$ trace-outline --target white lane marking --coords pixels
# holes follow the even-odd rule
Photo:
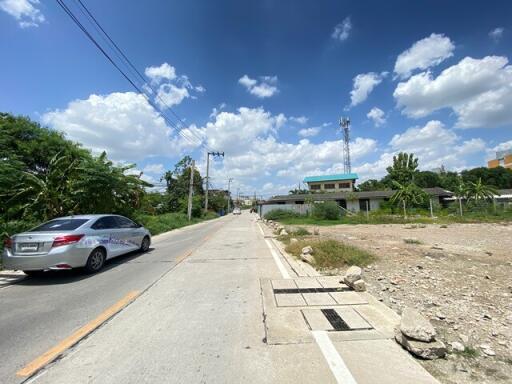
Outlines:
[[[285,267],[276,251],[274,249],[272,245],[268,240],[269,239],[265,239],[265,241],[272,255],[277,266],[280,271],[283,278],[285,279],[289,279],[291,278],[288,272]]]
[[[257,224],[261,234],[262,234],[263,237],[264,235],[265,237],[264,232],[260,224],[258,222]]]
[[[326,331],[312,331],[313,336],[318,345],[332,372],[338,384],[357,384],[356,380],[352,375],[348,368],[339,354],[329,337]]]

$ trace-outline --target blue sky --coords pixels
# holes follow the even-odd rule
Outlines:
[[[227,154],[212,164],[212,182],[215,187],[226,187],[229,176],[243,193],[268,195],[285,192],[307,175],[342,171],[341,146],[337,120],[344,114],[352,119],[353,168],[363,179],[383,176],[393,154],[403,149],[417,154],[423,170],[443,166],[454,170],[484,165],[494,150],[512,147],[512,67],[508,62],[512,46],[511,3],[507,1],[413,1],[319,1],[157,1],[133,2],[87,0],[83,1],[159,94],[150,96],[171,116],[168,105],[184,120],[184,135],[193,136],[193,144],[176,135],[76,27],[54,1],[0,0],[0,85],[0,110],[33,118],[96,151],[104,150],[116,161],[135,162],[148,180],[157,182],[163,170],[169,168],[185,154],[192,154],[201,170],[205,165],[204,145]],[[81,17],[74,0],[65,1]]]

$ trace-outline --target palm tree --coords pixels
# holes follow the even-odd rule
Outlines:
[[[483,184],[480,177],[477,182],[468,182],[467,189],[467,196],[468,200],[480,201],[481,200],[493,200],[495,196],[499,195],[498,190],[494,187]]]
[[[401,202],[403,207],[404,214],[404,218],[407,218],[407,214],[406,207],[412,204],[419,204],[423,202],[425,198],[426,194],[423,190],[413,183],[403,184],[393,180],[392,183],[396,187],[396,191],[391,197],[391,202],[394,203]]]

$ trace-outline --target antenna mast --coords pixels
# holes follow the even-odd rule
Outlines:
[[[350,127],[350,118],[346,117],[342,117],[340,120],[340,125],[343,135],[343,157],[344,173],[346,174],[351,173],[350,147],[350,133],[349,135]]]

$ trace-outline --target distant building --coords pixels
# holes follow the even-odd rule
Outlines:
[[[304,178],[304,182],[308,185],[309,190],[315,192],[345,192],[354,190],[355,183],[359,176],[355,173],[349,173],[347,174],[321,175],[319,176],[309,176]]]
[[[503,167],[512,169],[512,149],[508,149],[510,150],[500,151],[496,152],[496,158],[488,161],[488,168],[495,168],[500,166]]]

